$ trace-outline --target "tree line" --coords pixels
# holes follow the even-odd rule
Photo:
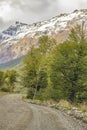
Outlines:
[[[8,70],[6,71],[0,71],[0,91],[9,92],[13,92],[13,91],[15,87],[15,82],[17,82],[17,72],[14,70]]]
[[[23,85],[28,88],[27,98],[36,99],[46,100],[50,99],[58,101],[61,99],[65,99],[71,102],[87,102],[87,49],[86,30],[85,25],[83,22],[82,25],[78,25],[74,28],[71,31],[68,39],[64,42],[60,44],[57,44],[56,40],[48,37],[49,36],[43,36],[38,39],[39,47],[37,48],[32,47],[27,56],[24,62],[25,65],[24,70]]]
[[[66,99],[68,101],[72,103],[76,103],[87,102],[87,34],[86,36],[87,31],[85,25],[85,23],[80,24],[82,25],[77,25],[76,27],[72,29],[67,40],[61,44],[57,44],[57,41],[54,39],[45,35],[40,37],[38,40],[39,47],[37,48],[36,48],[32,45],[28,53],[23,62],[24,66],[22,69],[21,83],[24,88],[27,88],[27,98],[34,99],[44,100],[48,100],[52,99],[53,100],[58,101],[62,99]],[[5,86],[9,85],[10,91],[14,90],[15,83],[17,80],[17,76],[18,78],[17,72],[14,70],[4,72],[0,72],[0,86]]]

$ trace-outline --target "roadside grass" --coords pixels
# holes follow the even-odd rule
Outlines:
[[[0,96],[2,96],[7,94],[9,93],[0,91]]]
[[[65,100],[60,100],[58,104],[63,107],[67,109],[67,110],[71,110],[74,106],[75,107],[79,110],[85,113],[87,113],[87,104],[85,103],[76,104],[72,104],[69,102]]]
[[[67,110],[71,110],[73,107],[73,105],[69,102],[65,100],[60,100],[58,104],[63,107],[67,109]]]
[[[82,111],[87,113],[87,104],[79,104],[77,107]]]
[[[56,102],[52,100],[48,100],[44,101],[38,100],[27,99],[26,97],[26,93],[23,97],[24,100],[30,103],[39,105],[52,106],[54,106],[52,107],[58,109],[59,108],[63,108],[68,111],[69,110],[73,110],[71,109],[76,108],[84,113],[85,113],[86,117],[87,115],[87,104],[82,104],[84,103],[80,104],[72,104],[69,102],[65,100],[61,100],[58,102]]]

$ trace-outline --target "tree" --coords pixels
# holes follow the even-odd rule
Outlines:
[[[39,45],[39,48],[42,55],[46,55],[47,53],[51,52],[51,50],[55,47],[56,43],[56,40],[52,38],[50,38],[46,35],[44,35],[40,37],[38,41]]]
[[[71,31],[70,38],[70,40],[63,43],[57,46],[54,52],[54,56],[53,61],[51,65],[51,71],[50,76],[52,83],[53,88],[52,91],[51,98],[53,98],[55,100],[66,99],[72,102],[76,102],[74,101],[80,102],[87,101],[87,92],[86,94],[87,88],[87,80],[86,82],[87,76],[87,42],[84,37],[85,37],[85,34],[82,29],[79,33],[75,27],[75,30]],[[80,33],[81,32],[83,33]],[[79,35],[80,34],[82,35]]]
[[[86,51],[87,49],[87,45],[86,45],[87,43],[83,43],[85,44],[81,46],[84,48],[81,50],[80,49],[80,45],[76,43],[67,42],[65,43],[64,43],[57,47],[56,50],[53,63],[51,67],[52,71],[51,75],[51,79],[53,84],[54,89],[57,89],[59,91],[59,95],[57,96],[62,97],[68,99],[72,102],[75,102],[73,101],[77,100],[77,96],[79,100],[79,98],[80,98],[78,94],[85,93],[83,92],[87,90],[86,77],[87,79],[87,55]],[[81,98],[80,100],[82,100]]]
[[[34,46],[31,46],[30,50],[27,56],[24,61],[25,66],[24,69],[23,84],[25,87],[29,88],[28,95],[29,98],[33,98],[34,99],[39,96],[39,97],[43,95],[41,94],[40,96],[40,92],[43,91],[44,91],[44,90],[47,86],[47,71],[46,73],[47,64],[46,62],[47,56],[50,52],[53,47],[56,43],[57,42],[53,39],[51,39],[47,36],[43,36],[41,37],[40,37],[38,41],[39,45],[39,47],[38,48],[34,48]]]
[[[1,87],[4,83],[4,72],[2,71],[0,71],[0,85]]]
[[[14,89],[15,84],[17,81],[17,72],[14,70],[7,70],[5,73],[5,82],[10,88],[11,93]]]
[[[39,48],[31,48],[31,49],[28,54],[24,62],[25,66],[24,69],[23,84],[25,87],[29,88],[28,95],[29,97],[35,99],[36,97],[37,92],[39,92],[41,88],[45,88],[46,87],[45,85],[46,79],[44,78],[45,74],[44,68],[43,70],[41,63],[42,65],[41,60],[41,54],[39,50]],[[30,93],[30,97],[29,95]]]
[[[85,22],[83,21],[81,25],[77,24],[74,28],[72,28],[70,33],[69,36],[69,41],[75,42],[78,43],[86,41],[87,37],[87,31]]]

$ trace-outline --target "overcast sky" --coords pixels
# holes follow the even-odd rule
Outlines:
[[[30,23],[31,23],[44,20],[47,19],[48,19],[57,15],[61,13],[66,13],[71,12],[76,9],[86,9],[87,7],[87,0],[0,0],[0,30],[7,28],[8,26],[16,21],[19,21],[24,22],[29,24]]]

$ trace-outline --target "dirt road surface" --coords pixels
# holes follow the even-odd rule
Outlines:
[[[5,95],[1,97],[0,98],[0,130],[87,130],[80,125],[82,124],[79,124],[74,120],[65,115],[61,112],[57,110],[52,109],[52,108],[41,106],[36,105],[27,103],[22,100],[22,96],[18,94],[12,94],[8,95]]]

